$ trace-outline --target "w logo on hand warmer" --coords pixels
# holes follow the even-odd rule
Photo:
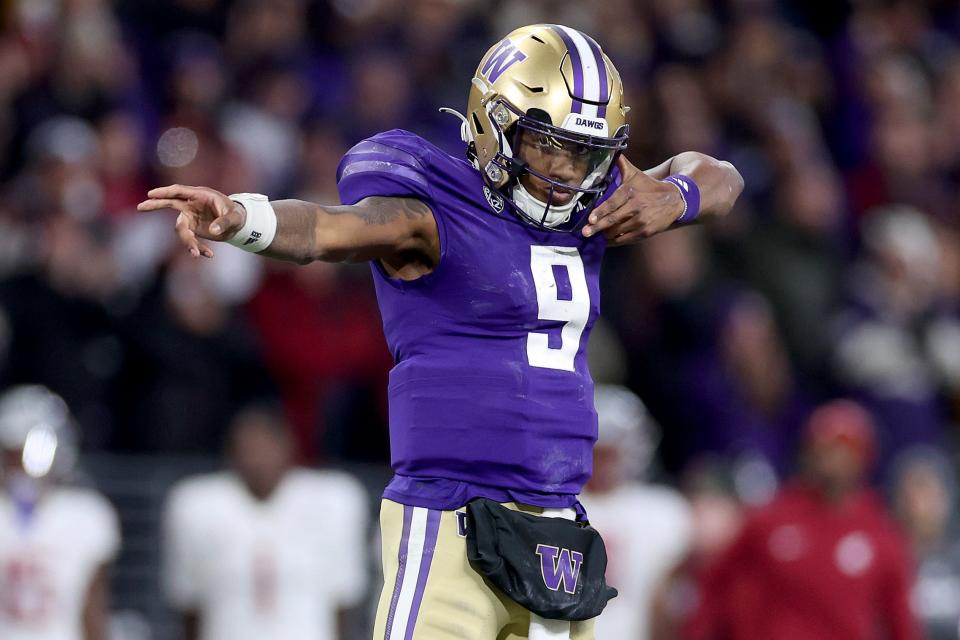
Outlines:
[[[557,591],[562,583],[564,591],[569,594],[575,594],[578,580],[583,561],[583,554],[579,552],[538,543],[536,554],[540,556],[542,577],[546,586],[553,591]]]

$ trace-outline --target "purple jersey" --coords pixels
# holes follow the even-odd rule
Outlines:
[[[593,383],[587,366],[586,339],[598,314],[600,266],[605,247],[604,238],[539,230],[494,210],[503,203],[485,189],[480,173],[467,161],[454,158],[418,136],[395,129],[359,143],[344,156],[337,174],[342,203],[351,205],[368,196],[415,197],[429,205],[437,221],[441,247],[440,261],[432,273],[410,282],[387,277],[379,263],[373,263],[374,279],[387,342],[395,358],[388,389],[392,464],[396,475],[383,495],[403,504],[451,510],[478,496],[548,507],[571,506],[591,472],[593,446],[597,433]]]

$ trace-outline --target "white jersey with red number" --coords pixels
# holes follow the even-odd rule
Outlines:
[[[171,491],[165,522],[165,587],[169,598],[176,608],[201,614],[201,640],[296,639],[326,640],[336,638],[336,608],[356,605],[365,593],[367,578],[367,541],[368,507],[365,491],[355,479],[340,472],[291,471],[266,501],[258,501],[233,473],[219,473],[185,480]]]
[[[595,637],[599,640],[623,639],[642,640],[649,638],[650,609],[655,591],[668,572],[684,557],[691,542],[692,530],[691,516],[687,502],[678,492],[666,487],[630,484],[605,494],[584,493],[581,497],[591,524],[602,535],[608,555],[607,582],[618,590],[619,595],[610,601],[596,623]]]
[[[4,640],[80,640],[84,637],[82,618],[90,583],[99,567],[113,559],[120,546],[120,531],[115,511],[105,498],[93,491],[77,488],[56,487],[48,490],[29,517],[22,516],[6,494],[0,494],[0,637]]]

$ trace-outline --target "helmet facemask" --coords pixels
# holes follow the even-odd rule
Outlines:
[[[497,190],[518,216],[537,227],[549,230],[571,232],[580,228],[593,205],[608,187],[617,156],[627,147],[628,127],[624,124],[613,138],[577,132],[553,124],[546,112],[534,108],[523,114],[503,98],[489,102],[490,121],[500,142],[499,149],[483,175],[492,190],[506,173],[508,180]],[[506,130],[500,129],[503,122],[508,123]]]

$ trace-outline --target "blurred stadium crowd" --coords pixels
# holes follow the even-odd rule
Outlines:
[[[390,365],[366,265],[283,265],[220,246],[215,260],[193,260],[174,240],[172,215],[139,215],[134,208],[150,186],[178,183],[326,202],[336,200],[335,170],[342,153],[362,137],[397,126],[418,132],[456,154],[462,153],[458,122],[436,111],[441,105],[462,109],[477,60],[490,43],[519,24],[542,21],[567,23],[595,36],[623,74],[632,127],[629,155],[638,166],[653,166],[677,152],[694,149],[734,162],[747,184],[735,212],[717,224],[672,232],[608,255],[602,306],[606,319],[592,345],[595,378],[635,390],[661,429],[651,477],[722,503],[703,527],[738,519],[742,505],[763,505],[795,470],[802,427],[818,404],[837,397],[853,398],[870,411],[877,432],[873,483],[899,501],[908,534],[917,533],[933,509],[941,528],[934,546],[911,536],[918,560],[936,546],[939,611],[955,639],[960,618],[960,553],[951,549],[960,389],[960,8],[949,0],[865,0],[825,3],[760,0],[605,0],[599,3],[550,0],[5,0],[0,8],[0,384],[42,383],[62,396],[75,416],[85,453],[218,456],[235,413],[252,400],[280,403],[301,464],[387,463],[385,383]],[[908,460],[928,470],[930,481],[898,484]]]

